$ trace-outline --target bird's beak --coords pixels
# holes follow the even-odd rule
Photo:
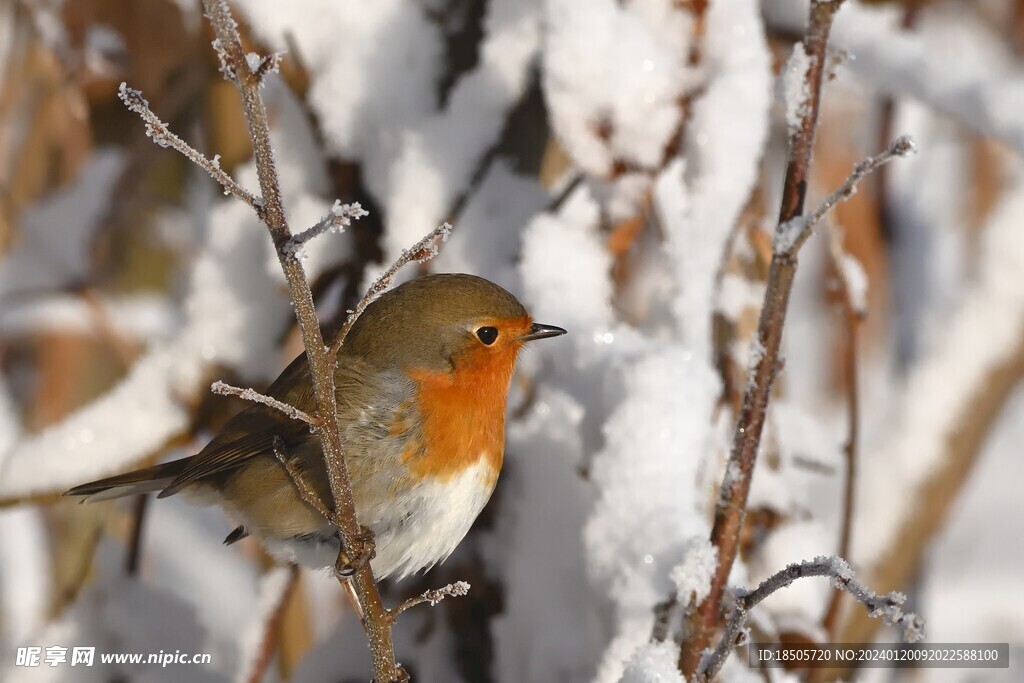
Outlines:
[[[529,333],[519,338],[520,341],[524,342],[552,337],[560,336],[566,334],[567,330],[556,326],[537,323],[533,323]]]

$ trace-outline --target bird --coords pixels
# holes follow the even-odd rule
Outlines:
[[[376,554],[370,562],[375,577],[400,579],[440,563],[454,551],[487,503],[495,487],[503,461],[506,402],[517,358],[525,343],[566,334],[564,328],[534,322],[522,304],[508,291],[484,278],[466,274],[431,274],[412,279],[382,294],[355,320],[337,355],[335,378],[339,428],[358,523],[374,533]],[[155,492],[161,499],[181,492],[201,503],[219,504],[240,525],[224,540],[227,545],[251,535],[279,560],[315,568],[333,567],[340,549],[340,531],[301,496],[289,469],[331,506],[329,482],[319,438],[307,424],[257,402],[231,418],[203,449],[195,455],[76,486],[65,493],[87,502]],[[270,386],[265,394],[311,413],[314,409],[311,375],[305,354],[299,355]],[[275,456],[276,443],[288,468]]]

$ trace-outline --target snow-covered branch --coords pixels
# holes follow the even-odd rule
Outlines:
[[[878,595],[853,578],[854,572],[848,563],[840,557],[819,557],[814,560],[791,564],[763,581],[752,591],[733,591],[733,610],[718,644],[711,653],[703,657],[698,668],[696,679],[701,683],[714,679],[736,645],[750,610],[772,594],[788,586],[798,579],[810,577],[830,577],[834,588],[845,591],[864,606],[868,615],[873,618],[881,618],[885,623],[901,629],[907,642],[917,642],[923,638],[924,622],[917,614],[902,611],[907,596],[897,592]]]

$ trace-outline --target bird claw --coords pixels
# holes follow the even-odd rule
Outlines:
[[[358,533],[350,545],[345,544],[342,552],[339,556],[335,569],[339,577],[346,578],[353,576],[356,572],[365,566],[376,556],[373,533],[368,528],[360,526]]]

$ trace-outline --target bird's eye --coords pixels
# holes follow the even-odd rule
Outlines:
[[[480,341],[486,345],[490,345],[494,343],[498,336],[498,331],[495,327],[485,326],[480,328],[475,332]]]

